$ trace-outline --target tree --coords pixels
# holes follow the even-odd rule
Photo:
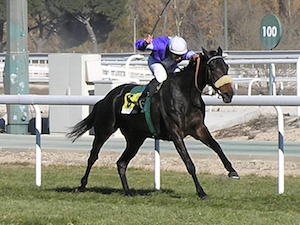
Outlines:
[[[4,41],[4,24],[6,21],[6,7],[5,0],[0,0],[0,50],[3,51],[6,44],[6,41]]]
[[[64,18],[65,19],[72,17],[82,24],[83,24],[85,28],[93,47],[91,52],[98,52],[97,33],[101,32],[100,23],[101,25],[101,20],[106,22],[107,26],[114,26],[116,21],[124,14],[125,4],[126,6],[126,0],[63,0],[65,1],[57,0],[46,0],[50,10],[52,14],[61,15],[65,15]]]
[[[219,0],[212,0],[210,1],[200,0],[198,1],[192,1],[186,13],[188,17],[183,26],[183,33],[187,38],[190,47],[194,49],[201,49],[201,45],[209,49],[215,49],[219,46],[223,44],[223,2]]]
[[[184,20],[185,18],[186,20],[187,10],[190,8],[191,0],[186,0],[182,1],[178,0],[173,0],[173,11],[174,19],[176,27],[176,35],[181,36],[182,36],[182,30],[181,28],[183,24]]]
[[[47,8],[45,0],[29,0],[28,3],[29,22],[29,26],[28,30],[29,32],[29,36],[33,42],[35,46],[35,50],[39,52],[42,52],[45,44],[49,39],[51,36],[55,34],[56,30],[56,24],[57,18],[52,17],[47,9]]]

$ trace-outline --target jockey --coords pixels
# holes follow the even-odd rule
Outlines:
[[[187,45],[186,41],[182,38],[178,36],[171,37],[163,36],[154,38],[150,35],[143,39],[136,41],[135,45],[137,49],[143,51],[148,50],[152,51],[148,59],[148,65],[155,79],[151,80],[146,89],[140,97],[141,101],[143,101],[149,91],[149,96],[152,96],[157,90],[157,86],[167,79],[167,73],[173,73],[179,71],[178,64],[183,60],[196,59],[200,56],[193,51],[187,49]]]

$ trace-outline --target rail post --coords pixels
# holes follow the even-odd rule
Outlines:
[[[35,117],[36,115],[35,122],[35,126],[36,144],[36,169],[35,167],[36,173],[36,184],[37,186],[41,186],[41,167],[42,163],[41,148],[41,116],[40,107],[37,105],[33,105],[33,107],[35,111]]]
[[[155,150],[154,154],[155,154],[154,159],[155,163],[154,161],[154,186],[155,190],[160,190],[160,150],[159,139],[155,139],[155,146],[154,150]]]
[[[300,97],[300,58],[299,56],[297,62],[296,66],[297,80],[296,78],[297,82],[296,80],[297,84],[297,96]],[[298,106],[298,111],[297,109],[298,113],[298,116],[300,116],[300,106]]]
[[[278,194],[283,194],[284,192],[284,121],[283,114],[282,110],[280,106],[275,106],[276,112],[277,110],[278,122]]]
[[[275,76],[276,78],[275,69],[275,64],[273,63],[271,64],[269,64],[269,95],[273,95],[276,93],[276,89]]]

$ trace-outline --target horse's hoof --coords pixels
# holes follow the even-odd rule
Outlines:
[[[130,198],[134,196],[132,193],[125,193],[124,196]]]
[[[128,191],[124,192],[124,194],[126,197],[130,197],[134,196],[132,192],[131,191]]]
[[[210,200],[210,197],[207,195],[205,195],[201,197],[200,196],[201,200]]]
[[[74,192],[77,193],[81,192],[85,192],[86,188],[85,190],[85,187],[79,187],[75,189]]]
[[[240,178],[237,172],[235,171],[231,171],[233,172],[229,172],[228,177],[230,177],[230,178],[239,180]]]

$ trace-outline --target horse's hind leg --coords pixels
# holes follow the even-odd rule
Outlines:
[[[239,179],[239,175],[238,174],[232,166],[231,162],[228,159],[225,155],[219,144],[217,142],[211,135],[206,126],[201,126],[196,130],[195,134],[192,135],[194,138],[199,140],[212,149],[217,153],[227,171],[229,172],[228,176],[235,179]]]
[[[138,151],[140,147],[143,143],[145,139],[145,137],[138,137],[137,134],[133,134],[127,135],[124,134],[125,137],[127,142],[125,151],[123,153],[117,162],[117,166],[119,175],[120,177],[124,192],[126,195],[130,194],[129,190],[128,181],[127,183],[126,173],[127,167],[131,159],[135,156]]]
[[[100,150],[102,146],[105,142],[108,139],[113,132],[111,132],[111,134],[107,135],[101,135],[96,132],[89,158],[88,159],[88,164],[84,175],[81,180],[81,186],[77,189],[80,191],[84,191],[85,188],[88,182],[88,177],[90,172],[93,165],[96,161],[98,159],[98,155]]]

